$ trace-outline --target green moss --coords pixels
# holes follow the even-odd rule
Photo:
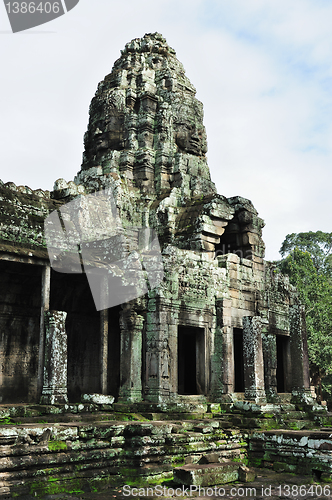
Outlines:
[[[142,422],[149,421],[149,419],[142,416],[142,415],[134,413],[129,413],[115,412],[116,418],[116,420],[121,421],[137,421]]]
[[[262,465],[262,459],[256,458],[250,458],[248,462],[250,466],[257,467],[261,467]]]
[[[66,442],[62,441],[49,441],[48,446],[49,450],[52,451],[56,451],[67,450],[67,446]]]
[[[30,487],[30,494],[37,497],[41,497],[45,495],[55,495],[61,493],[75,494],[84,493],[81,487],[80,481],[78,479],[74,479],[67,481],[62,481],[58,478],[50,477],[45,481],[41,481],[32,483]]]
[[[161,485],[166,484],[173,481],[173,476],[168,478],[160,477],[158,479],[153,477],[154,476],[146,477],[136,477],[135,479],[129,480],[126,477],[126,484],[130,486],[136,487],[141,486],[143,487],[148,485],[149,486],[163,484]]]
[[[172,457],[171,461],[172,465],[178,466],[183,465],[185,465],[185,460],[183,456],[181,454],[180,456],[176,456]]]
[[[23,422],[19,421],[15,422],[9,416],[7,417],[0,418],[0,425],[19,425]]]

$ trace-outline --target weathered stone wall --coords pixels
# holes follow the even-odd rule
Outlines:
[[[62,204],[60,202],[50,199],[50,192],[39,189],[34,191],[26,186],[17,186],[11,182],[4,184],[0,179],[0,201],[1,205],[0,222],[0,251],[9,251],[13,253],[26,254],[24,255],[48,258],[45,248],[44,229],[44,219],[50,212]]]
[[[4,261],[0,263],[0,332],[1,340],[0,401],[9,403],[26,402],[32,402],[38,400],[37,381],[41,301],[41,266],[28,266],[28,265],[15,262],[10,263]]]
[[[206,157],[207,145],[202,106],[174,51],[160,34],[154,33],[128,43],[110,73],[99,85],[91,104],[82,166],[74,181],[56,180],[52,194],[8,183],[0,186],[0,198],[3,208],[0,218],[0,258],[9,261],[4,266],[8,289],[15,290],[18,278],[7,279],[16,260],[44,267],[41,277],[36,273],[31,299],[39,304],[39,342],[37,326],[37,309],[31,309],[28,316],[33,334],[26,335],[26,326],[13,324],[26,315],[25,308],[18,305],[27,289],[15,295],[11,292],[3,303],[9,318],[16,318],[7,332],[11,351],[30,368],[20,371],[32,380],[38,379],[38,390],[27,397],[39,399],[44,368],[44,354],[50,351],[49,339],[44,337],[44,312],[50,310],[66,313],[67,359],[63,359],[63,369],[68,366],[68,395],[70,401],[77,401],[83,393],[113,394],[122,404],[143,402],[172,404],[194,394],[198,401],[232,402],[244,395],[252,401],[278,401],[278,393],[294,391],[300,400],[308,389],[308,364],[303,315],[295,289],[268,264],[264,262],[263,222],[250,200],[237,196],[228,199],[218,194],[211,180]],[[143,273],[135,286],[130,280],[138,275],[135,258],[131,259],[144,229],[156,231],[160,242],[165,278],[149,290]],[[107,287],[98,282],[97,294],[101,296],[113,286],[120,306],[113,310],[97,312],[86,275],[82,272],[83,248],[88,248],[92,270],[103,268],[107,273]],[[133,262],[128,280],[124,282],[121,269],[108,267],[114,257]],[[54,248],[48,260],[42,222],[50,211],[50,243]],[[57,272],[55,255],[70,263],[68,274]],[[29,338],[33,335],[32,348],[26,346],[30,341],[18,341],[19,335]],[[121,235],[128,234],[122,247]],[[129,294],[131,287],[141,293]],[[38,368],[33,367],[38,357]]]
[[[250,455],[251,463],[257,466],[272,468],[276,471],[285,471],[300,474],[306,474],[311,475],[316,473],[316,477],[321,478],[322,472],[330,479],[332,472],[332,442],[330,430],[303,431],[279,430],[272,431],[256,432],[250,437]]]
[[[166,421],[136,422],[114,421],[87,421],[87,404],[61,410],[78,412],[75,417],[72,413],[69,418],[77,420],[68,424],[69,414],[59,414],[52,419],[58,420],[58,424],[44,424],[4,425],[0,427],[0,494],[10,493],[51,494],[74,490],[78,491],[88,486],[93,490],[104,484],[115,484],[121,486],[125,484],[155,484],[173,476],[173,468],[186,463],[209,462],[213,452],[213,461],[221,462],[226,459],[234,459],[241,461],[247,457],[248,433],[236,429],[224,429],[219,419],[211,419],[204,421],[195,420],[182,422]],[[102,414],[98,418],[110,419],[111,415]],[[29,412],[37,414],[43,407]],[[68,423],[60,423],[65,419]]]

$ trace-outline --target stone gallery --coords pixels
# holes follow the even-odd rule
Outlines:
[[[160,34],[154,33],[128,43],[110,73],[99,85],[91,104],[82,165],[74,181],[56,180],[53,192],[35,190],[9,182],[0,186],[0,261],[1,403],[76,403],[91,395],[114,396],[115,403],[160,408],[193,408],[207,402],[230,404],[240,400],[256,403],[281,402],[287,392],[297,401],[310,395],[304,312],[295,289],[264,259],[263,222],[251,202],[239,196],[228,198],[218,194],[211,179],[206,157],[207,144],[202,105],[195,97],[195,91],[174,51]],[[116,262],[120,256],[132,267],[143,232],[149,229],[158,235],[162,258],[162,270],[157,271],[158,279],[144,287],[124,279]],[[90,268],[106,276],[104,295],[110,287],[116,296],[111,307],[97,308],[87,268],[82,262],[83,249],[93,248],[90,254]],[[65,238],[73,239],[74,247],[48,253],[43,221],[54,221],[58,215]],[[112,193],[115,215],[110,221],[96,202],[86,209],[86,201],[100,191]],[[64,271],[56,266],[59,261],[74,262],[76,258],[80,264]],[[118,252],[114,243],[119,234],[125,243]],[[76,213],[65,209],[74,201]]]

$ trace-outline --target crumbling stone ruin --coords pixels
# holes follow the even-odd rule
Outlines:
[[[138,412],[152,416],[160,412],[166,415],[211,414],[234,409],[258,412],[267,408],[296,410],[292,405],[311,403],[304,311],[295,288],[264,259],[263,222],[250,200],[239,197],[227,198],[218,194],[211,179],[206,157],[207,144],[202,105],[195,97],[195,89],[186,76],[182,65],[161,34],[154,33],[128,43],[110,73],[99,85],[91,104],[82,167],[73,181],[57,180],[51,193],[9,183],[0,185],[1,212],[0,259],[1,404],[7,408],[4,416],[10,418],[26,416],[26,410],[14,410],[7,405],[35,404],[42,415],[92,411]],[[65,214],[64,207],[74,200],[85,225],[84,206],[86,197],[102,190],[111,190],[115,202],[117,215],[134,246],[139,244],[140,228],[152,228],[158,236],[162,254],[163,278],[145,294],[107,309],[97,310],[86,275],[83,271],[57,272],[50,264],[44,232],[44,220],[52,213]],[[111,441],[98,426],[91,430],[77,426],[76,430],[54,430],[50,425],[48,438],[42,424],[29,439],[37,449],[54,433],[56,442],[66,442],[66,450],[79,450],[82,458],[82,442]],[[220,445],[221,420],[208,431],[215,433],[211,439],[200,437],[201,445],[181,454],[209,452],[218,449],[242,449],[248,436],[244,434],[234,447],[232,434]],[[110,431],[113,448],[125,450],[130,436],[143,436],[145,431],[121,424]],[[168,446],[166,454],[176,456],[168,445],[184,443],[169,435],[180,430],[150,424],[148,435],[154,435]],[[110,266],[107,279],[115,279],[118,296],[126,297],[129,287]],[[77,220],[68,216],[63,222],[63,231],[79,231]],[[114,465],[122,453],[113,451],[101,457]],[[103,216],[100,212],[89,220],[90,226],[99,227]],[[96,268],[105,268],[102,254],[93,262]],[[13,431],[7,438],[15,443],[23,437]],[[188,430],[198,434],[197,422]],[[93,246],[97,235],[94,231],[89,243]],[[242,429],[250,424],[241,420]],[[66,258],[74,257],[68,250]]]
[[[263,223],[250,201],[241,197],[226,198],[218,194],[211,179],[206,157],[207,147],[202,105],[195,97],[195,89],[186,76],[182,65],[160,34],[150,34],[128,43],[110,73],[99,85],[91,104],[82,166],[73,183],[57,180],[52,194],[8,183],[1,186],[1,333],[2,337],[1,396],[3,403],[36,402],[76,402],[83,394],[100,393],[114,396],[117,401],[125,403],[149,402],[157,405],[188,404],[203,402],[232,402],[242,398],[254,402],[279,401],[279,393],[292,393],[296,398],[309,392],[308,366],[303,313],[295,289],[264,260]],[[112,188],[120,217],[126,227],[151,227],[157,232],[162,249],[164,278],[158,287],[141,297],[105,311],[97,312],[84,274],[60,274],[50,268],[43,232],[43,222],[48,214],[72,199],[106,188]],[[53,349],[54,335],[44,334],[45,325],[63,339],[57,349]],[[52,363],[56,365],[51,375],[48,370]]]

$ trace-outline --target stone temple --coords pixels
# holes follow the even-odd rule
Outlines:
[[[73,181],[56,180],[52,193],[10,183],[0,184],[0,261],[1,403],[76,403],[88,395],[113,396],[118,407],[169,409],[192,409],[208,402],[229,405],[242,400],[258,404],[281,402],[287,393],[296,401],[309,397],[309,375],[304,312],[295,289],[264,260],[263,221],[250,201],[239,196],[228,198],[218,194],[211,179],[206,157],[207,141],[203,120],[203,105],[195,98],[195,91],[174,51],[160,34],[154,33],[128,43],[111,71],[99,85],[91,104],[82,167]],[[86,272],[59,272],[51,266],[44,233],[44,222],[51,212],[58,213],[74,199],[77,207],[82,207],[87,196],[105,189],[112,191],[118,217],[134,245],[139,240],[139,228],[152,228],[158,236],[162,255],[163,275],[156,286],[134,298],[97,311]],[[108,284],[114,278],[120,297],[126,297],[129,286],[109,267]],[[103,215],[97,210],[89,225],[98,226]],[[64,225],[64,231],[77,223],[68,217]]]

